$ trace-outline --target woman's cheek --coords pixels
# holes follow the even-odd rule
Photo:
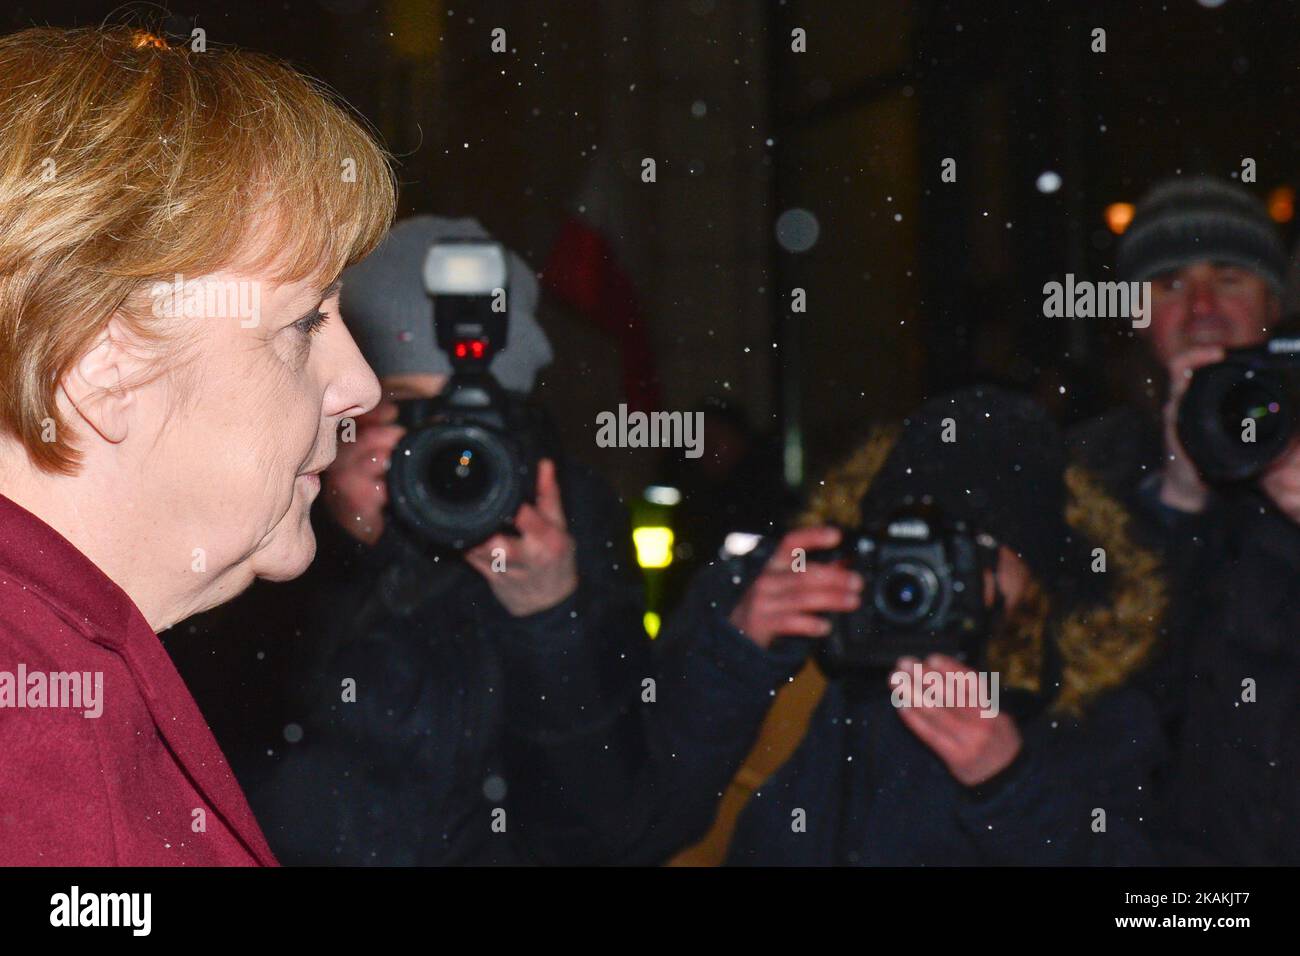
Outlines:
[[[276,461],[279,466],[276,471],[290,471],[294,476],[309,463],[321,428],[321,409],[322,399],[311,376],[288,371],[282,366],[271,378],[270,386],[264,393],[267,397],[258,414],[265,427],[264,439],[268,453],[268,461]]]

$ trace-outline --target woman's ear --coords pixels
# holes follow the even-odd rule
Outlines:
[[[126,331],[117,319],[112,319],[87,351],[79,358],[60,383],[62,390],[80,418],[106,441],[116,444],[126,439],[130,414],[134,401],[134,391],[126,384],[142,366],[142,360],[124,346]]]

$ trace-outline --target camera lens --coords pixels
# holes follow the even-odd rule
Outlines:
[[[392,507],[402,522],[433,543],[459,549],[473,546],[500,530],[516,512],[535,479],[533,467],[521,454],[515,442],[505,433],[473,423],[452,422],[414,429],[396,446],[388,479]]]
[[[450,504],[459,505],[470,505],[480,500],[492,483],[490,462],[474,448],[448,445],[434,451],[430,456],[427,473],[428,485],[433,496]]]
[[[883,590],[885,600],[890,609],[900,614],[913,614],[923,599],[923,584],[912,574],[900,573],[890,578],[886,583]]]
[[[1280,396],[1271,389],[1266,387],[1255,378],[1243,378],[1229,388],[1220,407],[1221,425],[1226,433],[1240,432],[1244,420],[1255,421],[1255,441],[1262,444],[1271,444],[1284,426],[1282,401]]]
[[[875,605],[882,615],[897,624],[914,624],[924,619],[931,611],[938,595],[938,579],[932,569],[925,565],[910,561],[900,562],[884,569],[879,576],[875,591]]]
[[[1230,360],[1197,370],[1177,412],[1179,439],[1203,477],[1211,483],[1236,482],[1254,478],[1284,451],[1294,436],[1297,427],[1295,377],[1277,369],[1251,369]]]

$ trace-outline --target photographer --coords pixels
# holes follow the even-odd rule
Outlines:
[[[1150,393],[1159,413],[1136,407],[1121,409],[1074,429],[1070,438],[1080,456],[1108,487],[1137,505],[1142,516],[1164,530],[1187,526],[1186,516],[1203,513],[1214,495],[1182,447],[1175,429],[1179,402],[1195,369],[1223,360],[1226,349],[1261,345],[1278,323],[1285,253],[1277,231],[1262,205],[1242,187],[1205,177],[1170,179],[1156,185],[1138,205],[1133,220],[1120,240],[1117,268],[1121,281],[1151,283],[1149,325],[1138,332],[1150,363],[1147,380],[1157,392]]]
[[[1164,600],[1154,557],[1129,540],[1124,510],[1066,458],[1064,438],[1032,401],[995,389],[972,389],[928,402],[894,435],[877,434],[821,486],[801,527],[772,548],[721,562],[701,574],[674,624],[679,688],[696,706],[692,760],[701,767],[700,793],[719,788],[750,751],[723,800],[712,831],[684,862],[890,865],[1140,863],[1150,856],[1140,825],[1147,772],[1159,756],[1160,736],[1147,698],[1121,685],[1152,649]],[[883,615],[922,601],[911,584],[892,590],[885,540],[877,535],[872,546],[882,565],[874,571],[861,560],[819,561],[816,553],[841,541],[836,525],[864,530],[908,527],[897,516],[924,501],[981,541],[983,571],[933,562],[935,609],[970,594],[975,618],[986,615],[969,658],[1001,681],[1001,707],[916,700],[914,677],[966,673],[971,665],[931,649],[944,643],[932,632],[973,634],[961,625],[943,629],[933,616],[890,628]],[[895,664],[827,669],[835,639],[865,652],[911,646]],[[1096,573],[1094,548],[1105,549],[1106,573]],[[850,645],[833,635],[850,620]]]
[[[357,422],[355,443],[341,443],[338,461],[325,475],[320,556],[301,592],[305,657],[294,669],[303,709],[301,740],[250,786],[253,803],[284,862],[316,864],[590,863],[617,860],[639,828],[638,775],[645,771],[646,743],[639,704],[640,683],[650,671],[636,568],[622,507],[610,489],[591,473],[547,450],[536,470],[535,495],[513,514],[514,533],[497,532],[462,549],[432,540],[393,515],[388,466],[412,423],[399,424],[399,405],[448,393],[453,366],[435,341],[432,318],[465,303],[431,299],[421,275],[432,247],[489,238],[476,222],[422,216],[399,222],[372,257],[345,273],[342,306],[385,389],[385,401]],[[552,353],[534,317],[537,283],[525,262],[509,255],[508,339],[491,364],[492,375],[515,394],[527,392]],[[470,513],[474,502],[463,496],[453,521]]]
[[[1081,454],[1103,466],[1117,493],[1127,494],[1169,556],[1175,582],[1167,646],[1143,681],[1158,701],[1174,758],[1156,777],[1163,809],[1157,833],[1165,863],[1259,864],[1300,862],[1300,647],[1295,636],[1300,632],[1300,445],[1293,442],[1245,480],[1206,480],[1206,452],[1198,466],[1181,435],[1197,436],[1222,427],[1243,438],[1243,418],[1258,418],[1261,444],[1270,429],[1295,412],[1290,401],[1251,400],[1254,409],[1232,415],[1231,394],[1223,406],[1183,408],[1195,371],[1224,361],[1225,350],[1262,345],[1278,323],[1285,256],[1274,227],[1261,206],[1243,188],[1206,179],[1173,180],[1157,185],[1140,205],[1118,251],[1121,279],[1152,282],[1152,320],[1142,336],[1153,357],[1168,373],[1168,392],[1159,429],[1134,411],[1118,412],[1075,433]],[[1243,461],[1257,446],[1238,444]]]

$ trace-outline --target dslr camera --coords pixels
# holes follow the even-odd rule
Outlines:
[[[1300,408],[1300,337],[1278,337],[1259,347],[1230,350],[1223,361],[1196,370],[1178,409],[1177,429],[1180,441],[1206,482],[1224,486],[1254,479],[1271,465],[1289,446],[1297,434],[1297,413]]]
[[[487,370],[494,356],[506,346],[508,334],[508,259],[501,244],[473,239],[438,242],[429,249],[423,269],[424,286],[432,301],[436,345],[449,356],[453,372],[443,392],[434,398],[399,401],[399,423],[407,430],[393,452],[387,483],[392,510],[401,523],[430,545],[458,550],[473,547],[498,532],[512,532],[512,520],[521,504],[533,500],[538,462],[549,452],[553,443],[545,414],[521,395],[506,391]]]
[[[993,612],[984,602],[984,570],[996,568],[997,545],[989,535],[974,532],[965,522],[948,518],[931,504],[917,504],[897,510],[881,527],[843,532],[841,545],[820,555],[834,561],[842,561],[862,575],[865,585],[858,610],[831,616],[832,630],[818,648],[824,670],[831,674],[890,668],[904,654],[920,658],[932,653],[944,653],[970,664],[975,662],[992,625]]]

